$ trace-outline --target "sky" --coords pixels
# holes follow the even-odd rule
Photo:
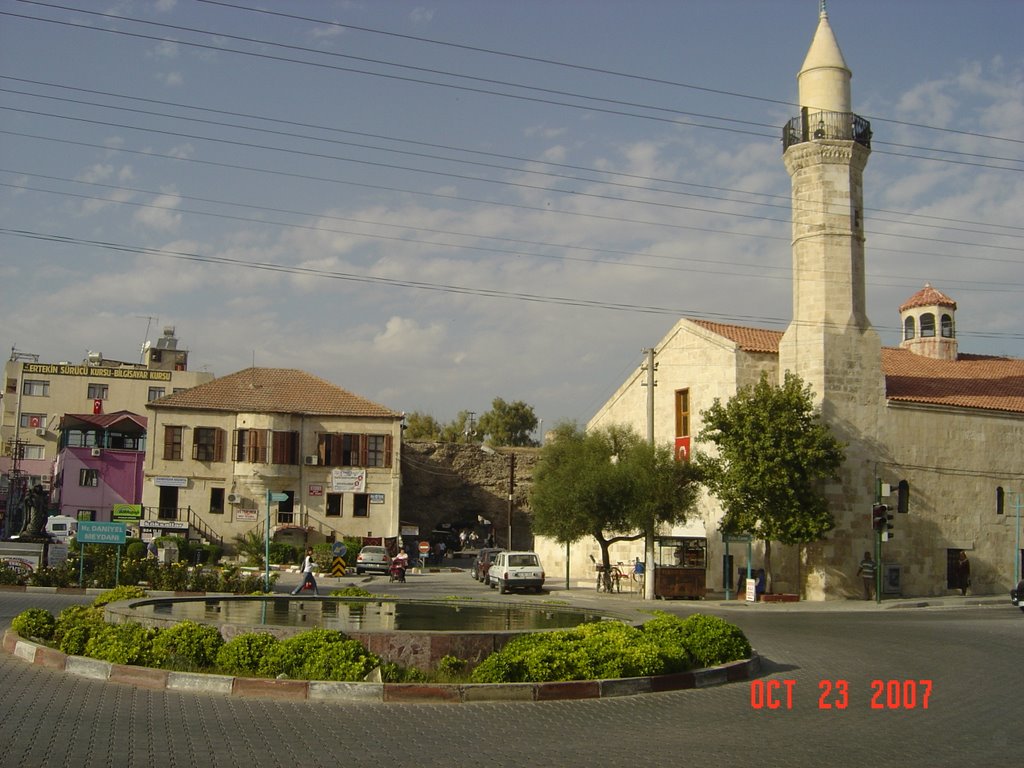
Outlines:
[[[796,77],[818,23],[818,0],[460,1],[66,0],[52,3],[0,0],[0,343],[46,362],[82,362],[90,352],[138,363],[142,344],[172,325],[193,369],[225,375],[250,366],[300,368],[393,409],[452,420],[459,411],[486,412],[495,397],[530,404],[546,429],[563,420],[586,423],[681,316],[783,330],[791,316],[789,182],[781,158],[781,127],[798,113]],[[899,305],[928,282],[956,300],[960,352],[1023,357],[1024,227],[1024,3],[1011,0],[833,0],[826,5],[831,25],[851,71],[854,112],[872,121],[873,149],[865,174],[868,315],[888,346],[898,344]]]

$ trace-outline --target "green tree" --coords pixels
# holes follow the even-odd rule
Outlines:
[[[440,442],[465,443],[476,442],[478,432],[469,411],[464,410],[459,412],[455,419],[447,423],[441,430]]]
[[[795,545],[818,540],[834,527],[834,520],[822,490],[823,481],[834,478],[845,457],[843,445],[832,435],[813,405],[812,392],[797,375],[787,372],[782,386],[774,385],[764,373],[756,385],[741,388],[725,405],[717,399],[701,416],[704,424],[697,441],[715,445],[718,455],[698,453],[696,461],[708,490],[720,501],[724,514],[719,528],[726,533],[748,533],[765,541],[766,588],[771,584],[771,541]]]
[[[692,464],[675,461],[671,447],[650,445],[628,426],[613,426],[590,432],[581,431],[573,422],[556,425],[552,438],[544,445],[534,476],[530,499],[534,532],[552,537],[563,543],[574,542],[588,535],[593,536],[601,548],[604,573],[610,570],[609,546],[615,542],[638,539],[658,525],[683,522],[698,493],[696,470]]]
[[[532,407],[520,400],[508,403],[498,396],[492,402],[491,410],[481,415],[478,424],[478,433],[486,437],[489,443],[496,446],[535,446],[539,443],[530,437],[537,427],[538,420]]]
[[[234,541],[238,554],[242,555],[250,565],[258,567],[263,567],[266,553],[266,541],[261,531],[255,530],[251,530],[243,534],[236,535]]]
[[[415,411],[406,415],[405,424],[404,438],[408,440],[427,440],[431,441],[438,440],[442,432],[442,427],[431,415],[422,413],[418,411]]]

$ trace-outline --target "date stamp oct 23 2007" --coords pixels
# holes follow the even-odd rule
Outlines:
[[[865,686],[852,686],[848,680],[842,679],[829,680],[823,679],[818,682],[816,695],[818,710],[844,711],[852,706],[864,706],[873,710],[898,710],[929,709],[933,685],[930,679],[873,679]],[[766,679],[752,681],[750,691],[750,707],[757,710],[792,710],[800,698],[796,679]]]

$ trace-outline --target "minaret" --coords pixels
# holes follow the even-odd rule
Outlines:
[[[783,130],[784,163],[792,181],[793,319],[780,344],[780,369],[798,373],[811,386],[825,414],[869,431],[873,424],[861,423],[863,406],[877,404],[884,395],[879,337],[866,317],[863,215],[863,174],[870,152],[870,124],[852,112],[850,82],[852,75],[839,48],[823,2],[820,6],[818,27],[798,77],[800,115],[789,122]]]

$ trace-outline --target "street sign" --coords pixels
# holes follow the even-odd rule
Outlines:
[[[419,552],[424,555],[429,554],[430,550],[430,545],[428,541],[419,541]]]
[[[288,495],[284,493],[268,492],[268,502],[280,502],[288,500]]]
[[[337,541],[332,544],[332,553],[334,557],[338,558],[342,558],[347,552],[347,547],[343,542]]]
[[[752,541],[752,534],[726,534],[722,533],[722,539],[724,543],[748,543]]]
[[[76,539],[81,544],[88,543],[111,544],[124,544],[126,540],[126,522],[111,522],[79,521]]]
[[[332,575],[336,577],[342,576],[345,574],[346,564],[342,556],[337,556],[333,558],[331,571]]]

